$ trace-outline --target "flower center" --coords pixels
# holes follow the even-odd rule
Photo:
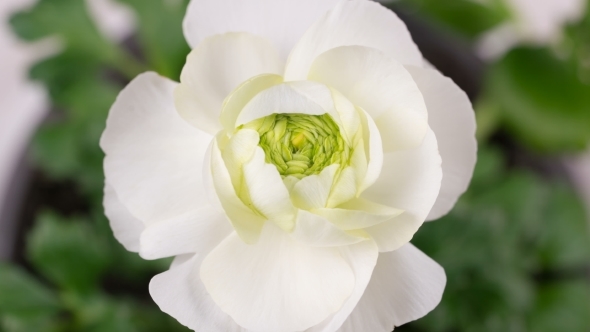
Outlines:
[[[244,128],[256,130],[260,136],[259,146],[265,151],[267,163],[274,164],[283,177],[294,176],[300,179],[306,176],[320,173],[324,168],[333,164],[338,164],[344,167],[349,163],[351,150],[342,137],[339,128],[328,114],[320,115],[288,114],[275,114],[247,123]]]

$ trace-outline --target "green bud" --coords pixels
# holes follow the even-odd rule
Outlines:
[[[288,114],[275,114],[256,120],[244,125],[243,128],[256,130],[260,136],[259,146],[265,151],[267,163],[274,164],[279,172],[283,177],[292,176],[299,178],[319,173],[328,166],[336,163],[342,168],[350,164],[351,148],[342,137],[338,126],[328,114],[320,115]]]

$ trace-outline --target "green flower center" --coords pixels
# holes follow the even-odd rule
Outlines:
[[[347,143],[342,138],[339,127],[328,114],[320,115],[288,114],[274,114],[245,124],[244,128],[256,130],[260,136],[259,146],[265,151],[267,163],[274,164],[283,177],[294,176],[300,179],[307,176],[320,173],[324,168],[333,164],[339,164],[342,168],[349,163],[351,150]]]

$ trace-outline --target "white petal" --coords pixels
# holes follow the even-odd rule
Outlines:
[[[264,74],[255,77],[245,82],[241,85],[225,99],[221,113],[221,116],[220,120],[226,132],[231,133],[235,132],[237,118],[247,103],[251,101],[258,93],[279,84],[283,83],[283,79],[281,76],[272,74]]]
[[[383,171],[378,180],[360,196],[366,199],[381,204],[404,210],[402,214],[390,220],[369,228],[365,229],[374,238],[382,252],[395,250],[410,241],[412,237],[425,220],[436,200],[441,186],[442,176],[441,158],[438,152],[436,137],[430,130],[422,145],[416,149],[399,151],[385,154]]]
[[[353,144],[355,136],[359,129],[361,124],[360,116],[354,104],[344,96],[338,90],[331,89],[333,99],[335,108],[335,112],[331,113],[330,114],[339,127],[343,137],[349,144]]]
[[[247,329],[259,332],[285,332],[300,331],[315,325],[340,309],[354,289],[355,279],[352,269],[336,248],[322,247],[313,247],[298,243],[272,223],[266,223],[258,244],[248,246],[235,235],[231,236],[209,254],[201,266],[201,278],[213,300],[241,326]]]
[[[428,112],[421,92],[411,75],[401,63],[376,49],[359,46],[347,46],[333,49],[322,54],[314,61],[309,74],[310,79],[323,83],[336,89],[346,96],[350,101],[367,112],[375,121],[380,131],[384,149],[390,151],[412,148],[420,145],[428,129]]]
[[[291,197],[295,205],[300,208],[307,210],[323,208],[327,206],[328,199],[339,165],[335,164],[327,167],[318,174],[305,177],[295,184],[291,193]]]
[[[353,292],[339,311],[319,324],[305,331],[308,332],[332,332],[337,330],[343,323],[354,309],[361,298],[369,282],[378,258],[378,249],[376,245],[373,241],[364,241],[355,245],[340,247],[339,249],[341,254],[347,261],[353,270],[355,277],[355,286]],[[364,329],[360,329],[354,332],[361,331],[373,331]]]
[[[101,146],[106,154],[104,166],[107,181],[113,188],[121,201],[133,215],[147,224],[173,218],[206,205],[206,197],[203,189],[201,172],[206,149],[212,137],[188,124],[179,117],[174,107],[173,94],[176,83],[152,73],[146,73],[137,77],[121,92],[111,109],[107,122],[107,127],[101,139]]]
[[[323,217],[304,210],[299,210],[297,217],[297,221],[295,229],[291,234],[292,237],[299,242],[312,246],[324,247],[339,246],[345,246],[357,243],[366,240],[366,237],[358,236],[358,234],[353,234],[338,228],[327,219]]]
[[[423,93],[429,112],[429,124],[436,136],[442,161],[443,178],[439,196],[427,219],[430,220],[437,219],[446,214],[452,209],[458,199],[467,189],[471,179],[476,162],[477,154],[477,143],[475,138],[476,124],[473,108],[467,96],[453,81],[434,70],[414,67],[407,67]]]
[[[172,220],[165,221],[155,224],[149,226],[141,235],[140,244],[141,242],[140,256],[145,259],[156,259],[190,253],[206,254],[216,247],[219,243],[234,231],[230,223],[224,215],[211,208],[203,208]]]
[[[360,198],[353,199],[335,208],[330,208],[318,209],[311,211],[314,213],[324,217],[343,230],[354,230],[367,228],[391,219],[403,213],[403,210],[392,208],[384,205],[378,204]]]
[[[112,187],[108,184],[106,184],[104,190],[104,196],[103,203],[105,211],[105,214],[108,218],[115,237],[127,250],[134,252],[139,252],[140,248],[140,237],[145,228],[145,224],[132,215],[125,206],[121,203]]]
[[[196,47],[189,55],[181,76],[181,83],[175,91],[176,107],[183,118],[198,128],[213,135],[223,128],[219,119],[224,99],[244,82],[252,77],[264,74],[282,74],[283,65],[276,50],[270,42],[261,37],[246,33],[229,33],[208,38]]]
[[[154,277],[151,281],[149,287],[150,294],[161,310],[174,318],[184,325],[197,332],[225,331],[230,332],[249,332],[237,324],[214,303],[200,279],[199,271],[204,255],[183,255],[177,257],[169,270]]]
[[[228,144],[223,149],[222,156],[226,167],[230,175],[234,189],[238,196],[247,195],[248,191],[243,172],[243,168],[244,164],[250,161],[254,155],[260,139],[259,135],[256,131],[248,129],[242,129],[235,133],[229,140]]]
[[[252,159],[244,165],[243,169],[245,181],[247,184],[250,197],[255,208],[271,221],[275,222],[281,228],[286,231],[291,231],[295,224],[295,219],[297,211],[291,202],[288,190],[287,190],[275,165],[265,163],[265,152],[258,146]]]
[[[411,244],[407,244],[396,251],[380,254],[377,264],[370,282],[358,304],[339,331],[344,332],[370,331],[375,332],[391,332],[395,326],[399,326],[424,316],[436,307],[440,301],[446,284],[446,276],[443,268]]]
[[[230,175],[225,165],[219,149],[218,139],[215,139],[210,150],[210,157],[209,171],[203,175],[212,178],[204,182],[213,184],[213,190],[215,191],[217,199],[237,233],[244,242],[253,243],[257,241],[266,219],[253,212],[237,195],[233,186]]]
[[[188,8],[184,23],[184,31],[186,39],[193,48],[206,38],[213,35],[229,32],[247,32],[264,37],[273,42],[280,51],[282,58],[286,59],[295,44],[312,24],[336,4],[339,0],[252,0],[248,1],[220,0],[192,0]]]
[[[330,89],[325,85],[309,81],[300,81],[281,84],[267,89],[256,95],[243,109],[236,121],[236,127],[254,120],[276,113],[295,113],[313,115],[320,115],[333,112],[335,108]]]
[[[411,37],[404,23],[392,11],[373,1],[355,0],[351,1],[340,1],[338,5],[323,17],[311,26],[299,41],[290,55],[287,64],[285,79],[289,81],[306,79],[313,62],[317,56],[331,49],[342,46],[364,46],[374,48],[379,50],[403,64],[421,66],[423,62],[421,54]]]
[[[364,144],[363,151],[366,156],[367,164],[364,176],[359,178],[358,193],[361,193],[376,182],[382,172],[383,164],[383,148],[381,134],[377,126],[371,117],[363,110],[359,110],[359,112],[363,128],[363,140],[362,144]]]

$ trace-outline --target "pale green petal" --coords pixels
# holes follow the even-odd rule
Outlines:
[[[398,209],[375,203],[369,201],[361,198],[351,200],[332,209],[326,208],[313,210],[312,212],[324,217],[343,230],[350,230],[361,229],[373,226],[385,221],[389,220],[403,213],[403,210]]]
[[[367,162],[366,171],[362,178],[359,178],[360,182],[358,189],[359,194],[375,183],[379,177],[382,171],[384,154],[382,143],[382,135],[379,130],[379,129],[371,117],[363,110],[359,108],[359,114],[361,115],[364,150]]]
[[[327,203],[335,176],[338,171],[340,165],[335,164],[325,168],[319,175],[308,176],[302,179],[296,184],[291,192],[291,198],[296,206],[302,209],[309,210],[327,207]]]
[[[243,170],[242,171],[243,165],[252,159],[258,145],[259,139],[258,132],[248,129],[244,129],[239,131],[229,139],[229,141],[223,149],[222,156],[231,178],[234,189],[238,196],[244,201],[242,194],[247,193],[247,187],[244,181]]]
[[[210,164],[208,165],[210,172],[205,172],[205,177],[211,177],[214,188],[219,202],[240,238],[247,243],[254,243],[257,241],[263,226],[266,220],[265,218],[255,213],[240,200],[236,193],[231,181],[231,177],[224,163],[218,144],[217,139],[215,139],[210,150]]]
[[[340,171],[340,174],[336,177],[325,207],[331,208],[335,207],[354,198],[356,195],[358,190],[356,180],[356,175],[354,169],[351,167],[347,167]]]
[[[340,127],[344,137],[351,145],[361,125],[361,119],[353,103],[350,102],[346,97],[336,90],[331,89],[335,107],[335,112],[330,113],[336,122]]]
[[[295,225],[296,210],[291,201],[287,189],[283,183],[280,175],[274,165],[265,163],[265,153],[259,146],[255,151],[253,158],[243,166],[244,177],[248,187],[249,196],[254,207],[259,211],[267,218],[275,223],[285,231],[291,231]]]

